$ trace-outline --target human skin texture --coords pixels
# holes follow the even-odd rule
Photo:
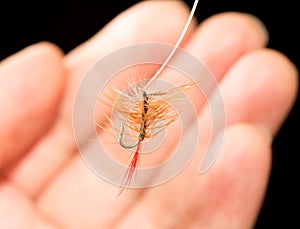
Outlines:
[[[0,228],[71,228],[187,228],[252,228],[260,210],[268,182],[272,158],[271,143],[293,105],[297,91],[297,70],[288,58],[278,51],[265,48],[268,41],[268,34],[262,23],[252,15],[236,12],[228,12],[215,15],[200,23],[193,21],[181,45],[186,50],[201,60],[212,73],[219,84],[226,108],[226,125],[225,138],[220,155],[212,167],[204,175],[199,175],[198,166],[205,149],[206,136],[200,140],[198,149],[191,162],[179,175],[165,184],[149,189],[129,190],[119,198],[116,198],[116,187],[97,177],[84,163],[78,151],[73,137],[72,120],[72,108],[76,91],[81,79],[89,68],[100,58],[121,47],[142,42],[156,42],[174,44],[178,38],[189,14],[189,9],[181,1],[146,1],[137,4],[120,14],[93,37],[66,55],[54,44],[44,42],[32,45],[0,62],[0,143]],[[198,120],[204,134],[208,127],[209,109],[203,106]]]

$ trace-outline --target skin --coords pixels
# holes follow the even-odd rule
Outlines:
[[[200,142],[197,154],[185,170],[169,182],[151,189],[129,190],[120,198],[116,198],[116,187],[100,179],[86,166],[76,148],[72,131],[72,107],[77,87],[81,78],[96,60],[123,46],[141,42],[154,42],[175,43],[190,11],[185,5],[176,1],[147,1],[138,4],[123,12],[92,38],[66,55],[55,45],[48,43],[40,43],[30,46],[0,62],[0,118],[0,228],[133,228],[233,228],[251,228],[255,224],[265,193],[269,177],[271,162],[271,143],[293,105],[297,91],[297,70],[287,57],[275,50],[265,49],[268,39],[267,32],[261,22],[251,15],[234,12],[223,13],[211,17],[200,24],[193,22],[184,40],[182,46],[206,64],[218,81],[226,106],[227,127],[222,151],[218,159],[208,172],[203,175],[197,173],[198,166],[205,149],[205,142]],[[204,107],[199,118],[204,134],[210,112]]]

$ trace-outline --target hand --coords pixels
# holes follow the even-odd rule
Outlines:
[[[264,48],[268,40],[268,35],[263,25],[254,17],[241,13],[225,13],[214,16],[197,25],[194,20],[181,46],[206,63],[218,82],[226,105],[227,125],[225,139],[220,156],[208,172],[203,175],[197,173],[198,165],[205,149],[201,141],[197,154],[187,168],[179,175],[167,183],[150,189],[128,190],[122,198],[116,198],[116,187],[100,179],[88,169],[77,150],[72,131],[72,108],[77,87],[82,76],[98,59],[123,46],[143,42],[175,43],[187,19],[189,11],[182,3],[175,1],[146,1],[132,7],[117,17],[90,40],[65,55],[55,45],[47,43],[35,44],[4,60],[0,65],[0,140],[1,144],[0,153],[0,228],[127,228],[251,228],[254,224],[263,200],[269,176],[271,161],[271,141],[283,122],[293,104],[297,90],[297,71],[291,62],[281,53]],[[200,122],[204,124],[207,118],[205,111],[200,117]]]

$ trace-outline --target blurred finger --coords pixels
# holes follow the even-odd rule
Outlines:
[[[61,51],[53,45],[46,43],[41,43],[25,49],[3,61],[0,66],[0,107],[1,111],[0,120],[1,124],[0,133],[0,140],[1,144],[0,155],[0,168],[2,169],[9,163],[11,163],[27,152],[48,130],[54,120],[60,100],[64,83],[64,73],[61,61],[62,57]]]

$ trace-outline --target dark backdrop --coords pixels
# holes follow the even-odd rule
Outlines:
[[[37,3],[26,1],[18,2],[12,1],[0,2],[0,60],[33,43],[45,40],[55,43],[67,52],[89,38],[120,12],[137,2],[133,0],[123,2],[115,0],[101,2],[89,0],[81,1],[65,1],[56,2],[41,1]],[[297,167],[299,163],[297,159],[300,152],[298,145],[299,134],[297,132],[299,128],[299,97],[294,107],[279,133],[276,137],[273,144],[273,164],[267,194],[255,228],[272,228],[279,226],[298,225],[299,202],[298,198],[299,190],[296,186],[299,181]],[[200,0],[196,14],[200,21],[215,13],[226,11],[233,11],[247,12],[258,16],[265,24],[270,34],[270,41],[268,47],[279,50],[285,54],[300,68],[299,53],[299,27],[300,15],[296,5],[297,1],[287,0],[283,1],[251,0],[237,1],[225,0]],[[194,0],[185,0],[191,7]]]

